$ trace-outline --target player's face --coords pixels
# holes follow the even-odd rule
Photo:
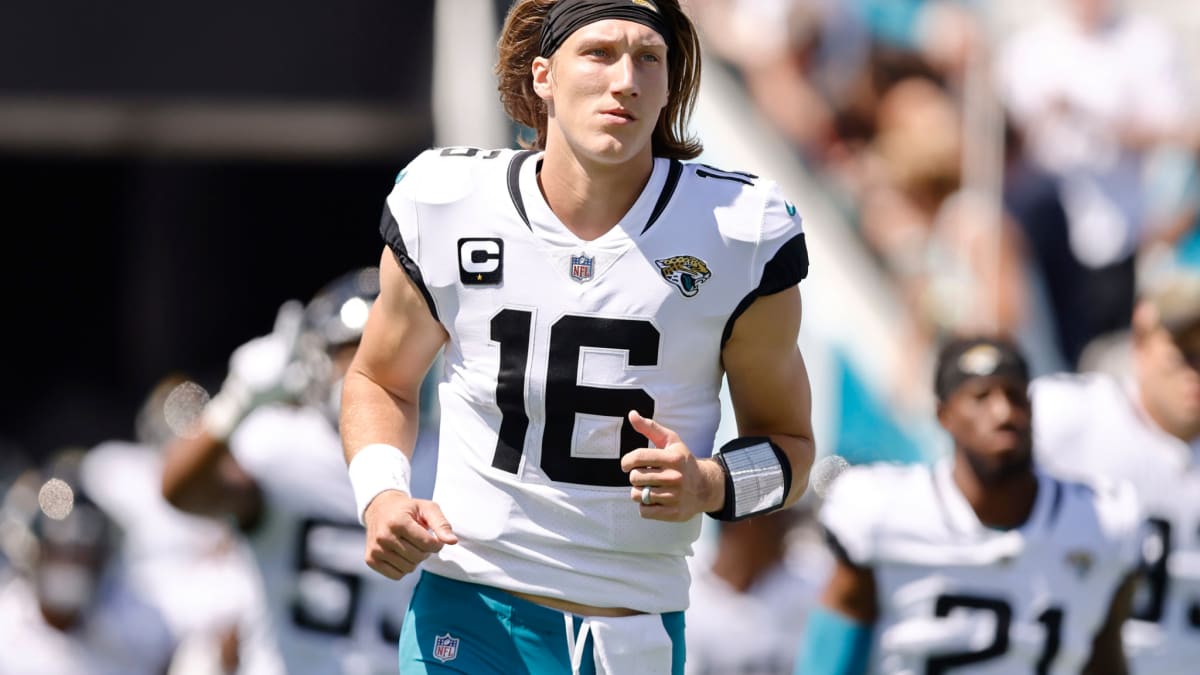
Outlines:
[[[661,113],[668,101],[667,45],[659,33],[639,23],[615,19],[607,19],[584,26],[571,35],[549,60],[539,57],[533,67],[535,91],[547,102],[549,114],[547,148],[561,137],[580,158],[604,164],[621,164],[642,156],[650,158],[652,135]]]
[[[1180,432],[1189,437],[1200,434],[1200,323],[1174,338],[1166,329],[1158,328],[1139,346],[1143,374],[1140,382],[1145,404],[1153,410],[1167,428],[1174,432]]]
[[[1029,469],[1032,461],[1031,406],[1027,393],[1028,382],[1022,378],[1010,376],[970,377],[939,407],[939,421],[954,439],[956,446],[984,483],[993,483],[1018,474]]]
[[[79,620],[93,600],[96,586],[104,563],[102,551],[94,547],[71,544],[54,544],[43,541],[39,554],[39,558],[34,577],[36,591],[41,608],[47,619],[60,628],[65,629]]]
[[[1083,26],[1094,27],[1099,25],[1109,16],[1113,9],[1113,0],[1067,0],[1068,9]]]

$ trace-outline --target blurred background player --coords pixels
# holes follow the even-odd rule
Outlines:
[[[341,377],[357,346],[369,308],[378,294],[378,271],[373,267],[352,270],[325,285],[303,309],[293,301],[282,306],[273,332],[240,346],[231,357],[229,373],[219,393],[207,404],[199,430],[176,439],[168,450],[162,481],[163,494],[174,505],[190,513],[232,517],[247,534],[261,573],[273,636],[283,661],[278,672],[331,674],[388,673],[396,672],[396,640],[416,576],[398,583],[370,573],[362,559],[364,532],[357,519],[336,425]],[[249,636],[242,652],[248,672],[271,672],[259,662],[272,658],[261,636]],[[430,495],[436,448],[422,450],[422,462],[416,469],[415,493]]]
[[[5,496],[9,494],[10,487],[31,469],[31,460],[20,446],[8,443],[5,439],[0,439],[0,584],[13,572],[9,555],[15,547],[21,546],[19,542],[26,530],[24,519],[25,515],[6,507]]]
[[[80,451],[59,452],[44,472],[31,470],[23,474],[5,494],[5,543],[16,573],[0,580],[0,675],[165,675],[176,647],[165,619],[135,588],[119,551],[120,534],[116,524],[85,492],[79,479]]]
[[[931,466],[864,466],[848,469],[833,484],[819,514],[838,562],[823,594],[821,607],[811,613],[797,673],[933,673],[967,665],[971,673],[1125,673],[1119,630],[1129,611],[1137,554],[1138,512],[1132,491],[1102,491],[1050,477],[1034,468],[1028,369],[1023,356],[1007,341],[988,338],[962,338],[949,341],[939,352],[935,383],[939,421],[954,440],[954,454]]]
[[[134,586],[163,614],[179,645],[171,664],[171,675],[221,675],[239,672],[239,647],[242,635],[252,635],[264,621],[261,581],[248,547],[229,521],[188,514],[171,506],[162,495],[163,450],[181,433],[185,433],[201,411],[207,398],[201,386],[174,372],[162,378],[146,398],[136,418],[134,440],[109,439],[88,450],[81,460],[80,479],[88,494],[117,522],[122,532],[121,551]]]
[[[1108,373],[1050,376],[1036,379],[1031,388],[1039,463],[1062,474],[1129,481],[1136,488],[1148,526],[1148,539],[1142,547],[1145,577],[1135,597],[1132,619],[1125,628],[1126,648],[1135,672],[1162,675],[1195,672],[1200,656],[1200,471],[1196,466],[1200,443],[1200,275],[1181,272],[1164,278],[1138,301],[1132,318],[1131,349],[1132,362],[1121,378]]]
[[[690,559],[693,578],[685,629],[688,651],[685,672],[689,675],[790,675],[793,671],[797,644],[803,635],[808,609],[817,603],[822,584],[832,566],[832,559],[823,544],[816,524],[813,501],[806,497],[794,506],[757,518],[716,524],[716,543],[707,554],[699,552]]]

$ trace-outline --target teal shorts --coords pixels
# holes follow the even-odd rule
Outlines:
[[[416,587],[404,621],[399,644],[399,670],[402,675],[461,673],[471,675],[568,675],[572,674],[570,645],[563,612],[527,601],[497,588],[459,581],[424,572]],[[672,675],[682,675],[685,661],[684,612],[660,614],[664,629],[671,640]],[[586,639],[580,673],[595,675],[590,634]],[[578,635],[584,617],[572,615],[574,635]]]

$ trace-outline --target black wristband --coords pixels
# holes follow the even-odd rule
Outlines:
[[[707,513],[715,519],[725,521],[736,521],[775,510],[783,506],[791,486],[791,469],[789,460],[781,448],[765,436],[739,437],[725,444],[713,458],[723,469],[725,484],[725,502],[720,510]]]

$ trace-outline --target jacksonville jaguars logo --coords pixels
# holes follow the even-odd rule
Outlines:
[[[711,278],[711,272],[705,262],[693,256],[684,255],[655,260],[664,279],[679,289],[685,297],[693,297],[698,293],[701,285]]]

